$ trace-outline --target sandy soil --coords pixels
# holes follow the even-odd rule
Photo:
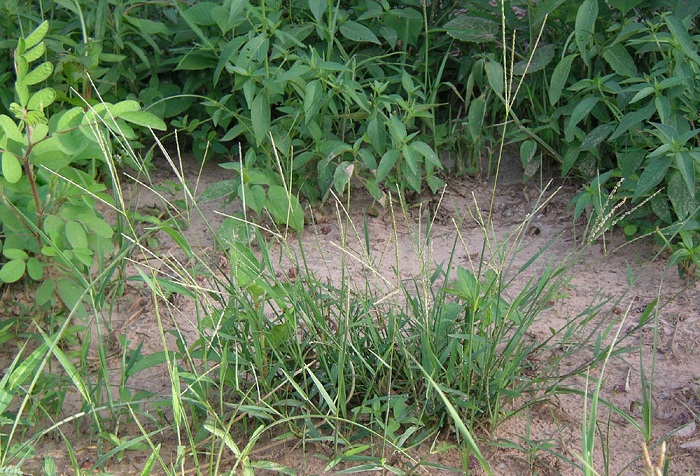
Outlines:
[[[700,340],[700,285],[680,278],[675,268],[669,268],[665,258],[657,256],[658,248],[650,239],[627,243],[617,231],[592,245],[575,268],[570,285],[557,302],[543,314],[531,331],[532,339],[545,339],[551,326],[561,325],[587,308],[596,297],[613,299],[602,311],[613,325],[633,326],[646,305],[660,297],[658,353],[654,378],[653,444],[665,439],[670,446],[670,475],[700,474],[700,433],[695,429],[700,409],[700,362],[696,354]],[[461,236],[456,250],[458,263],[464,265],[492,257],[493,251],[484,246],[484,235],[473,219],[477,203],[484,214],[489,207],[493,179],[451,179],[442,198],[413,197],[407,214],[394,219],[388,209],[373,210],[371,200],[358,191],[346,216],[359,225],[366,215],[375,264],[392,286],[398,278],[390,270],[399,258],[402,280],[417,274],[423,259],[438,263],[448,260],[458,231]],[[577,462],[581,451],[581,423],[584,399],[575,395],[561,395],[509,419],[490,434],[478,432],[483,451],[495,475],[543,474],[579,474],[573,467],[547,451],[555,452]],[[491,216],[495,235],[499,240],[515,232],[533,210],[542,192],[548,203],[537,210],[527,228],[522,230],[523,248],[513,261],[518,266],[547,244],[549,248],[521,277],[537,276],[549,259],[561,260],[581,241],[583,223],[574,224],[568,204],[576,191],[570,184],[555,183],[543,192],[539,185],[521,183],[517,166],[512,166],[500,177]],[[346,253],[339,252],[345,216],[342,208],[331,203],[314,213],[314,219],[301,236],[307,261],[317,274],[336,281],[342,258],[350,271],[349,279],[363,280],[367,269],[351,255],[363,248],[351,231]],[[626,342],[636,349],[608,361],[601,397],[630,412],[639,423],[641,395],[640,362],[650,369],[654,330],[651,322]],[[601,407],[598,440],[596,447],[596,469],[603,474],[641,474],[643,437],[633,425]],[[111,321],[114,329],[126,335],[133,346],[143,343],[143,354],[163,349],[152,303],[145,291],[135,288],[128,290]],[[304,447],[297,441],[262,440],[253,452],[250,459],[275,461],[302,475],[323,474],[332,450],[315,444]],[[454,468],[453,474],[463,473],[465,463],[456,449],[453,431],[446,429],[434,443],[410,451],[413,458]],[[198,194],[209,183],[231,176],[214,164],[208,164],[200,171],[191,160],[181,170]],[[131,386],[143,385],[153,391],[166,393],[171,389],[166,370],[161,368],[141,373]],[[193,216],[188,232],[191,245],[211,254],[211,231],[198,216]],[[110,464],[105,469],[115,475],[139,472],[146,453],[128,451],[121,464]],[[219,201],[202,204],[205,217],[215,230],[225,214],[233,212],[236,206]],[[433,212],[430,247],[415,247],[420,227],[424,227],[428,208]],[[180,327],[195,335],[191,320],[191,304],[179,303]],[[164,161],[158,159],[154,177],[155,182],[177,179]],[[95,459],[90,444],[76,444],[86,469]],[[138,208],[161,206],[151,193],[139,192]],[[157,254],[177,253],[166,236],[159,236]],[[56,456],[59,467],[68,462],[60,444],[42,450]],[[415,469],[415,474],[447,474],[451,472],[428,467]],[[586,382],[583,376],[570,380],[567,385],[584,390]],[[136,428],[123,427],[122,435],[137,434]],[[483,474],[469,461],[470,474]],[[651,448],[652,458],[658,459],[659,446]],[[284,271],[287,259],[282,255],[279,266]],[[163,448],[174,447],[174,442],[165,440]],[[338,465],[332,471],[348,468]],[[255,474],[273,474],[260,470]]]

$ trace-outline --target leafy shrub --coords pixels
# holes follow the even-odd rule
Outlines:
[[[666,240],[674,238],[681,228],[694,234],[700,229],[697,179],[700,172],[699,130],[695,128],[700,90],[700,63],[697,21],[700,5],[692,3],[657,1],[638,2],[586,0],[580,4],[567,4],[561,1],[537,3],[525,15],[505,14],[506,31],[516,31],[513,70],[504,71],[497,53],[499,40],[491,32],[467,27],[494,21],[500,7],[478,4],[480,8],[455,18],[445,25],[449,33],[459,40],[490,44],[493,48],[484,55],[485,65],[474,63],[467,85],[478,83],[485,70],[487,82],[493,92],[483,92],[479,98],[491,103],[507,102],[511,126],[506,130],[507,140],[519,144],[522,162],[527,176],[535,175],[545,155],[560,162],[563,175],[572,173],[588,182],[574,203],[577,218],[587,209],[597,217],[605,217],[621,202],[628,202],[635,210],[620,221],[629,236],[660,230]],[[524,93],[513,98],[512,92],[519,86]],[[474,101],[471,107],[483,110],[485,105]]]
[[[0,180],[0,247],[5,260],[0,269],[0,282],[13,283],[26,276],[42,284],[37,291],[37,305],[53,305],[56,294],[70,310],[80,303],[84,289],[80,276],[87,275],[96,261],[103,266],[105,257],[114,252],[114,230],[96,208],[96,203],[114,204],[98,175],[106,158],[112,155],[112,146],[108,139],[110,132],[126,139],[136,139],[132,125],[164,129],[165,125],[154,116],[141,110],[137,101],[127,100],[113,104],[101,102],[86,110],[75,107],[47,116],[46,111],[58,96],[51,86],[36,90],[36,86],[47,81],[54,70],[53,63],[46,61],[34,65],[46,52],[44,38],[49,28],[48,22],[44,22],[24,38],[20,38],[14,53],[16,80],[14,84],[15,100],[8,106],[13,118],[0,114],[0,149],[2,164]]]

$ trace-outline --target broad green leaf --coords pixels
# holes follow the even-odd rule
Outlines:
[[[55,282],[51,279],[47,279],[41,283],[37,289],[36,294],[36,303],[41,306],[42,306],[48,303],[53,299],[55,288]]]
[[[375,152],[380,155],[384,153],[386,149],[386,128],[383,120],[380,121],[376,112],[372,114],[372,115],[367,125],[367,133],[370,145],[374,148]]]
[[[382,34],[386,39],[387,35],[391,37],[390,31],[395,31],[396,40],[400,38],[406,45],[418,46],[420,36],[423,30],[423,15],[415,9],[405,6],[401,8],[393,8],[384,15],[383,20],[386,32]]]
[[[252,69],[251,65],[257,65],[262,63],[268,54],[269,44],[268,38],[264,35],[259,35],[246,42],[235,61],[234,66],[241,69],[241,70],[248,71]]]
[[[238,36],[233,39],[222,49],[213,77],[213,85],[216,86],[220,77],[220,75],[224,68],[234,56],[245,42],[247,38],[244,36]]]
[[[563,157],[562,162],[562,176],[565,176],[571,169],[574,165],[578,159],[581,151],[579,147],[570,147],[566,152]]]
[[[588,47],[592,42],[595,27],[595,23],[598,15],[598,0],[584,0],[577,12],[575,21],[574,38],[581,57],[585,64],[590,65],[591,51]]]
[[[513,74],[520,76],[527,74],[531,74],[543,70],[551,62],[554,57],[554,45],[550,44],[545,44],[537,47],[537,49],[533,52],[528,65],[528,60],[519,61],[513,65]]]
[[[265,91],[260,91],[253,101],[251,109],[251,118],[253,131],[256,141],[256,145],[259,146],[265,141],[270,130],[271,113],[270,109],[269,100]]]
[[[6,258],[11,259],[28,260],[29,256],[26,251],[16,248],[11,248],[5,247],[2,253]]]
[[[602,56],[605,60],[616,73],[622,76],[629,77],[637,77],[637,66],[625,47],[622,43],[616,43],[603,50]]]
[[[134,112],[139,111],[141,107],[138,101],[132,100],[125,100],[114,104],[106,104],[106,109],[110,112],[113,117],[119,117],[123,114],[127,112]],[[107,117],[106,113],[101,115],[104,117]]]
[[[578,103],[574,109],[571,116],[566,128],[566,133],[569,134],[578,123],[588,116],[591,111],[598,103],[600,99],[599,97],[587,97]]]
[[[479,17],[473,17],[466,15],[460,15],[447,22],[443,27],[450,36],[461,41],[479,43],[494,42],[498,39],[501,28],[499,24],[494,21]]]
[[[482,137],[483,131],[483,124],[485,117],[485,113],[486,103],[485,99],[482,95],[472,101],[469,107],[468,116],[468,128],[472,141],[477,142]]]
[[[165,131],[167,128],[165,122],[150,112],[138,110],[140,111],[124,112],[119,115],[120,118],[130,123],[156,130]]]
[[[398,144],[402,144],[405,140],[407,135],[407,131],[405,126],[398,117],[393,114],[391,114],[389,123],[388,124],[389,131],[394,141]]]
[[[32,94],[29,99],[26,107],[30,110],[42,110],[46,107],[53,103],[56,97],[55,91],[51,88],[44,88]]]
[[[567,0],[544,0],[537,3],[534,7],[534,13],[532,16],[532,24],[531,31],[539,31],[542,25],[545,21],[548,15],[552,14],[558,7]]]
[[[422,185],[420,173],[417,172],[411,169],[406,160],[405,160],[399,165],[402,176],[403,181],[398,184],[400,188],[406,188],[407,184],[409,189],[419,193],[421,192],[421,185]]]
[[[304,105],[305,123],[307,124],[315,119],[315,117],[321,106],[322,86],[320,80],[312,80],[307,83],[305,88]]]
[[[487,74],[487,78],[490,86],[494,91],[497,95],[502,96],[504,89],[504,73],[503,66],[499,63],[495,61],[491,60],[485,63],[484,68]]]
[[[215,182],[206,187],[197,199],[198,203],[202,203],[230,196],[235,191],[237,186],[240,184],[240,180],[230,179]]]
[[[663,17],[669,29],[675,40],[679,43],[684,54],[700,66],[700,57],[697,52],[697,46],[694,46],[693,42],[690,37],[686,28],[683,24],[682,21],[673,15],[667,15]]]
[[[22,82],[28,86],[37,84],[49,78],[53,71],[53,66],[51,62],[46,62],[39,65],[27,73]]]
[[[381,45],[381,43],[373,32],[368,28],[360,23],[353,21],[347,21],[339,27],[340,33],[346,38],[352,41],[359,42],[367,42]]]
[[[203,70],[207,70],[215,68],[217,63],[217,59],[213,54],[207,53],[203,53],[198,50],[193,50],[181,59],[174,70],[187,70],[192,71]]]
[[[667,193],[675,212],[681,220],[685,220],[690,214],[695,213],[698,206],[698,201],[690,194],[684,179],[679,172],[673,171],[668,182]]]
[[[647,86],[638,91],[632,99],[631,99],[629,104],[633,104],[643,99],[652,94],[656,93],[655,87]]]
[[[0,268],[0,281],[7,283],[12,283],[16,282],[20,280],[24,274],[26,269],[26,264],[24,260],[20,259],[13,259],[3,264],[2,268]]]
[[[2,153],[2,173],[4,177],[9,183],[13,184],[19,182],[22,176],[22,167],[20,162],[18,158],[10,152],[6,151]]]
[[[195,3],[183,13],[193,23],[197,25],[208,26],[215,25],[216,22],[212,15],[212,11],[219,5],[217,3],[204,1]]]
[[[43,56],[46,51],[46,45],[43,43],[39,43],[39,44],[30,49],[23,54],[22,57],[28,64],[38,59]]]
[[[114,235],[114,231],[112,227],[102,218],[93,214],[92,216],[85,216],[82,222],[88,229],[100,237],[109,239]]]
[[[344,161],[337,165],[335,170],[333,179],[334,187],[337,192],[342,195],[344,192],[346,187],[349,183],[354,171],[354,165],[352,162]]]
[[[319,24],[323,24],[323,17],[328,7],[326,0],[308,0],[309,7],[314,17],[315,21]]]
[[[425,160],[427,165],[429,164],[436,168],[441,169],[442,165],[435,151],[426,143],[422,141],[414,141],[410,144],[412,148],[423,156]]]
[[[88,241],[86,232],[83,226],[79,223],[75,221],[68,221],[65,226],[65,231],[68,241],[74,249],[83,248],[88,248]]]
[[[56,281],[56,285],[59,297],[67,308],[79,318],[85,317],[87,313],[82,301],[85,295],[84,291],[70,279],[60,279]]]
[[[650,162],[640,176],[634,193],[632,199],[632,200],[636,200],[651,190],[663,180],[671,164],[671,160],[666,157],[660,157],[650,161]]]
[[[268,190],[268,198],[266,207],[277,224],[278,223],[287,225],[298,231],[302,231],[304,226],[304,214],[298,199],[295,195],[289,194],[282,186],[271,186]]]
[[[239,192],[239,197],[245,206],[253,210],[258,213],[262,212],[265,205],[266,195],[265,189],[260,185],[256,184],[250,185],[246,183],[243,187],[243,191]]]
[[[43,40],[45,36],[49,29],[49,21],[43,21],[40,25],[26,37],[24,41],[26,50],[29,50]]]
[[[587,133],[586,138],[581,142],[580,149],[583,151],[587,151],[592,149],[596,147],[601,143],[616,129],[617,125],[614,123],[610,123],[606,124],[602,124],[598,126],[591,131]]]
[[[658,194],[650,201],[651,207],[653,212],[666,223],[669,224],[673,222],[673,218],[667,197],[662,194]],[[630,233],[630,235],[636,234],[636,229],[634,233]]]
[[[625,114],[620,121],[618,126],[610,137],[611,141],[617,138],[639,124],[649,119],[655,111],[655,107],[654,103],[650,103],[643,108],[639,110]]]
[[[174,351],[157,351],[141,357],[128,369],[127,375],[132,376],[140,372],[157,366],[169,361],[171,361],[177,357]]]
[[[677,169],[679,170],[684,180],[689,192],[690,196],[694,198],[695,196],[696,185],[695,164],[693,158],[688,151],[678,151],[675,155]]]
[[[379,163],[376,174],[377,183],[381,183],[394,168],[398,159],[400,155],[400,151],[396,149],[390,149],[383,155]]]
[[[521,143],[520,150],[520,154],[521,162],[523,169],[527,169],[530,162],[534,156],[537,150],[537,143],[533,140],[526,140]]]
[[[4,133],[6,137],[13,140],[17,142],[24,142],[24,137],[17,125],[9,116],[2,114],[0,117],[0,132]],[[2,138],[2,134],[0,134],[0,138]]]
[[[418,161],[418,155],[417,151],[413,148],[412,144],[403,144],[402,149],[402,153],[404,158],[403,163],[407,165],[411,172],[411,176],[416,176],[420,174],[420,167]]]

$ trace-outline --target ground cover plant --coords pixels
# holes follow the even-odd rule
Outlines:
[[[446,468],[415,453],[449,430],[460,450],[462,471],[494,472],[485,455],[486,441],[507,421],[562,395],[579,395],[583,403],[579,459],[552,445],[527,441],[571,470],[591,474],[610,463],[599,416],[603,409],[635,427],[641,442],[656,448],[666,437],[654,433],[654,374],[660,310],[671,298],[650,301],[631,319],[621,296],[599,298],[567,322],[551,325],[546,339],[532,339],[530,329],[564,296],[584,252],[620,224],[629,237],[653,233],[689,279],[698,261],[695,102],[697,8],[684,3],[671,12],[666,2],[585,1],[574,7],[563,2],[507,3],[367,2],[106,2],[50,2],[40,7],[3,1],[4,45],[15,52],[0,75],[4,113],[0,117],[2,252],[2,292],[28,296],[19,317],[2,319],[0,340],[18,345],[0,382],[0,469],[11,473],[35,466],[41,441],[58,437],[74,471],[81,470],[71,432],[78,426],[97,440],[96,471],[138,449],[148,454],[138,472],[253,474],[258,469],[290,474],[294,469],[255,455],[263,437],[329,447],[325,471],[412,473]],[[555,195],[545,186],[517,225],[504,232],[495,226],[494,194],[454,219],[448,260],[433,262],[433,229],[444,204],[424,208],[418,198],[423,191],[439,192],[445,183],[439,152],[448,145],[464,152],[452,170],[488,174],[499,171],[508,144],[515,144],[527,177],[534,178],[548,157],[584,181],[583,191],[572,201],[574,218],[588,218],[578,246],[533,272],[552,244],[528,251],[527,238]],[[120,297],[132,286],[148,293],[159,330],[160,348],[146,352],[110,322]],[[308,259],[309,244],[300,239],[317,216],[306,205],[332,204],[340,238],[335,280],[320,276]],[[640,351],[641,418],[600,396],[608,364]],[[394,238],[405,227],[414,245],[410,266],[396,244],[377,256],[367,217],[358,222],[351,207],[359,188],[369,191],[372,215],[383,206]],[[186,227],[207,202],[223,198],[236,203],[218,228],[205,215],[204,228],[213,241],[208,251],[197,247]],[[184,178],[183,162],[216,158],[232,177],[201,189]],[[170,391],[160,393],[133,386],[136,375],[164,367]],[[473,255],[460,231],[465,222],[474,223],[483,239],[475,259],[459,264],[460,254]],[[124,197],[138,186],[158,197],[158,213],[149,213]],[[152,181],[154,155],[165,156],[177,180],[166,185]],[[653,323],[654,350],[650,366],[635,335]],[[39,471],[56,475],[55,458],[47,454]],[[576,375],[594,383],[582,388],[570,385]],[[173,244],[167,254],[156,250],[166,237]],[[166,123],[179,133],[158,138]],[[364,270],[363,279],[350,278],[356,264]],[[169,435],[177,441],[174,451],[165,448]],[[180,309],[186,301],[194,307],[185,317]],[[393,257],[390,268],[380,266],[387,254]],[[499,440],[497,446],[515,448],[515,442]],[[487,166],[480,155],[490,149]],[[69,401],[79,407],[64,413]],[[485,50],[471,55],[475,43]]]

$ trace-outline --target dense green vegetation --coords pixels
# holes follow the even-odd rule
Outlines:
[[[104,461],[127,447],[110,424],[125,416],[145,418],[147,405],[163,406],[156,396],[130,392],[127,379],[146,368],[166,363],[172,382],[173,430],[188,441],[178,462],[162,463],[146,430],[135,443],[152,446],[151,466],[208,468],[216,474],[218,461],[193,458],[206,435],[234,453],[244,470],[272,464],[251,462],[247,454],[263,431],[280,426],[285,434],[333,441],[337,455],[328,468],[379,445],[402,452],[430,438],[443,425],[456,425],[467,447],[485,465],[471,431],[480,424],[495,427],[516,410],[504,411],[504,402],[526,394],[535,400],[556,391],[564,378],[552,359],[533,376],[526,364],[573,334],[596,350],[579,373],[618,352],[617,342],[599,345],[615,331],[600,325],[601,302],[538,346],[522,337],[549,300],[560,292],[581,249],[506,301],[505,292],[523,269],[513,269],[508,247],[517,247],[527,223],[502,243],[495,242],[488,215],[480,226],[499,254],[471,269],[425,262],[425,274],[398,288],[399,300],[386,299],[368,278],[365,291],[321,282],[296,255],[299,279],[280,279],[269,257],[269,236],[251,224],[261,217],[275,227],[304,230],[306,204],[317,206],[356,187],[365,187],[380,207],[442,189],[447,174],[495,174],[503,154],[519,154],[527,179],[535,181],[545,165],[577,180],[583,188],[572,204],[574,218],[588,218],[588,244],[616,225],[631,239],[651,234],[685,276],[693,277],[700,262],[700,144],[697,124],[700,99],[700,3],[674,0],[413,1],[236,0],[200,1],[63,0],[36,2],[0,0],[0,208],[0,283],[29,288],[34,299],[25,316],[0,321],[0,342],[25,340],[0,383],[0,468],[21,467],[36,440],[57,428],[31,432],[31,424],[58,418],[69,387],[82,395],[84,417],[105,442]],[[187,183],[176,184],[190,213],[203,201],[225,198],[243,203],[243,211],[214,232],[232,270],[225,278],[186,241],[180,211],[164,201],[164,217],[142,216],[124,200],[120,176],[124,170],[148,184],[153,155],[178,144],[186,160],[214,160],[237,177],[216,183],[193,198]],[[179,294],[202,303],[195,321],[201,338],[190,343],[177,331],[178,348],[143,356],[138,350],[125,350],[118,383],[107,367],[108,330],[87,324],[122,294],[126,280],[145,282],[156,301]],[[158,231],[167,233],[194,266],[167,278],[150,266],[128,273],[129,257],[148,254],[149,238]],[[257,428],[239,449],[227,431],[240,422]],[[362,461],[370,468],[387,463],[374,453]],[[97,354],[100,370],[94,375],[87,360]],[[591,460],[567,463],[586,469]],[[653,317],[651,305],[638,325]],[[205,276],[208,286],[200,286],[194,276]],[[262,253],[249,251],[255,241]]]

